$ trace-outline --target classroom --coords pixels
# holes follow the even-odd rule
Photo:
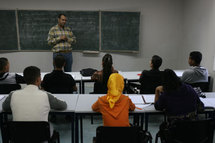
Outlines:
[[[113,67],[119,71],[141,71],[145,69],[149,69],[149,62],[153,55],[159,55],[163,60],[160,70],[168,68],[175,70],[184,70],[189,68],[188,59],[190,51],[200,51],[203,56],[201,64],[203,67],[207,68],[211,79],[209,88],[211,92],[215,92],[215,85],[212,83],[215,76],[215,43],[213,38],[215,37],[215,0],[89,0],[61,0],[63,1],[55,0],[21,0],[17,1],[13,0],[9,0],[5,1],[1,1],[0,10],[29,10],[80,11],[104,11],[127,12],[140,12],[139,39],[139,50],[136,52],[125,52],[101,51],[92,53],[80,51],[72,51],[73,59],[72,72],[78,72],[82,69],[87,68],[91,68],[99,70],[102,69],[101,59],[106,53],[110,53],[113,58]],[[33,65],[39,67],[42,72],[51,72],[53,69],[53,51],[43,51],[39,50],[31,51],[0,51],[0,57],[7,57],[10,62],[10,72],[21,73],[25,67]],[[57,23],[53,23],[54,26]]]

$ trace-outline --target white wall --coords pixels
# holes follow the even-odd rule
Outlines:
[[[139,42],[140,51],[138,54],[124,53],[112,53],[114,61],[114,67],[118,70],[122,70],[127,71],[147,69],[149,68],[149,61],[152,55],[157,54],[161,56],[164,60],[162,68],[167,68],[180,69],[181,67],[177,65],[179,56],[181,55],[177,54],[181,51],[182,40],[183,12],[184,11],[183,4],[183,0],[60,0],[21,0],[17,1],[13,0],[9,0],[5,1],[1,1],[0,9],[35,9],[58,10],[100,10],[123,11],[141,11],[140,32],[140,44]],[[41,68],[42,71],[52,71],[52,52],[13,52],[11,53],[0,53],[0,57],[4,56],[8,58],[10,61],[11,66],[10,71],[15,72],[22,72],[25,67],[31,65],[35,65]],[[101,69],[101,59],[104,53],[96,54],[85,54],[78,52],[73,52],[73,56],[74,62],[73,67],[73,71],[78,71],[83,68],[90,67],[94,68]]]
[[[184,68],[188,68],[187,59],[189,55],[190,51],[192,51],[196,50],[201,51],[203,55],[203,59],[201,65],[207,68],[212,78],[214,78],[215,72],[214,74],[213,68],[215,52],[215,4],[215,0],[185,0],[184,6],[184,13],[183,38],[183,44],[180,57],[184,57],[180,60],[178,60],[178,67]],[[215,89],[215,85],[214,88],[212,89]]]

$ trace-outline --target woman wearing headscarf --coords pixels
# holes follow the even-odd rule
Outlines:
[[[121,75],[117,73],[114,73],[110,75],[107,85],[108,89],[107,95],[100,97],[92,106],[93,111],[100,112],[102,115],[103,121],[103,125],[106,126],[130,126],[129,123],[129,110],[132,111],[135,109],[135,105],[132,102],[129,97],[122,94],[122,92],[124,88],[124,79]]]

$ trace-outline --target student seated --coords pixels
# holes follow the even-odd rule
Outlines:
[[[191,84],[193,83],[208,82],[208,70],[205,68],[201,66],[200,65],[202,58],[202,54],[198,51],[194,51],[190,53],[188,62],[191,67],[190,69],[185,70],[182,76],[181,80],[186,83]]]
[[[9,62],[7,58],[1,57],[0,60],[0,84],[14,84],[25,83],[24,78],[22,76],[15,73],[9,73],[9,70],[10,66]]]
[[[129,110],[132,111],[135,109],[135,105],[132,102],[129,97],[122,94],[122,92],[124,88],[124,79],[121,75],[117,73],[114,73],[110,75],[107,85],[108,89],[108,91],[107,95],[98,98],[98,99],[92,106],[92,110],[98,112],[100,112],[102,115],[103,121],[103,125],[106,126],[130,126],[129,123]]]
[[[156,87],[160,85],[161,85],[162,77],[162,73],[159,69],[162,63],[162,58],[156,55],[154,55],[151,60],[150,62],[150,66],[151,70],[146,70],[142,71],[139,81],[141,84],[140,89],[140,93],[143,94],[154,94],[155,92]]]
[[[91,78],[94,82],[95,80],[94,89],[93,93],[98,94],[106,94],[107,92],[107,83],[109,76],[113,73],[117,73],[119,72],[115,70],[112,65],[113,65],[113,63],[112,56],[109,54],[105,54],[103,57],[102,61],[102,65],[103,69],[100,71],[96,71],[92,76]]]
[[[75,81],[71,75],[63,72],[63,69],[65,65],[65,60],[63,56],[59,55],[55,57],[54,61],[54,65],[55,69],[50,73],[45,75],[42,82],[41,87],[46,91],[53,93],[74,93],[72,92],[77,91],[77,89]]]
[[[156,110],[161,110],[166,112],[168,118],[168,122],[174,119],[194,119],[196,118],[197,110],[203,109],[204,108],[204,104],[200,101],[199,97],[192,87],[191,86],[181,82],[180,80],[175,73],[175,72],[169,69],[165,69],[163,75],[163,85],[157,87],[155,93],[154,106]]]
[[[39,89],[39,86],[41,82],[40,69],[34,66],[31,66],[24,69],[24,78],[27,84],[27,85],[24,89],[18,90],[11,92],[4,102],[2,106],[4,111],[12,111],[13,121],[48,121],[48,117],[50,109],[59,110],[63,110],[67,108],[67,106],[66,102],[59,100],[49,93],[46,92]]]

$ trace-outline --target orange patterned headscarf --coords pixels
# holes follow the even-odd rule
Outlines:
[[[108,88],[107,99],[109,103],[110,108],[112,109],[114,107],[115,103],[116,102],[117,102],[122,94],[124,87],[124,79],[122,75],[121,77],[121,75],[117,73],[114,73],[110,75],[107,85]]]

